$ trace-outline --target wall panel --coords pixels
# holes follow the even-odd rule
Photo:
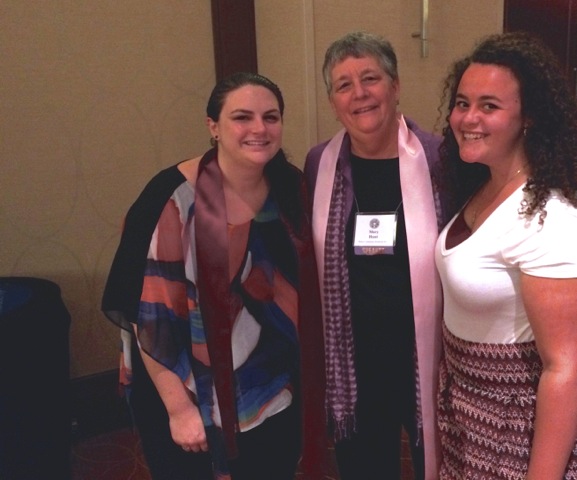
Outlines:
[[[201,152],[210,142],[203,118],[206,101],[215,81],[210,1],[195,2],[138,0],[79,2],[75,0],[55,0],[48,2],[3,2],[0,20],[0,40],[3,52],[0,61],[2,115],[0,119],[0,156],[2,164],[0,186],[0,276],[40,276],[58,283],[71,316],[71,376],[78,377],[112,369],[118,365],[118,330],[99,312],[103,285],[119,239],[124,213],[148,180],[159,169]]]

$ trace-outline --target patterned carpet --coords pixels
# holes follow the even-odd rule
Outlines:
[[[148,470],[141,451],[139,438],[132,428],[123,428],[110,432],[75,441],[73,445],[71,462],[72,480],[151,480]],[[404,440],[402,464],[403,468],[403,480],[414,480],[406,440]],[[325,477],[325,480],[339,480],[335,470],[334,476]],[[296,480],[300,477],[297,473]]]
[[[79,441],[73,445],[71,462],[72,480],[151,480],[142,454],[138,435],[130,428],[124,428],[108,433],[99,435]]]

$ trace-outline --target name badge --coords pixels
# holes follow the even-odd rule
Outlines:
[[[355,217],[355,225],[353,241],[354,251],[356,255],[365,255],[394,254],[394,249],[396,242],[397,220],[397,212],[364,213],[358,212]]]

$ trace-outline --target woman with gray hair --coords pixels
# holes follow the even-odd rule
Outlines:
[[[396,54],[390,43],[380,36],[354,31],[335,41],[326,51],[323,73],[331,106],[344,128],[331,139],[313,148],[306,157],[305,173],[313,198],[313,232],[323,304],[327,388],[326,404],[335,437],[337,462],[342,480],[365,478],[400,479],[401,434],[403,427],[410,435],[416,479],[437,479],[438,451],[435,424],[435,401],[437,370],[440,348],[441,290],[434,263],[434,246],[439,231],[447,217],[441,210],[441,199],[432,182],[438,159],[439,139],[423,131],[397,111],[400,93]]]

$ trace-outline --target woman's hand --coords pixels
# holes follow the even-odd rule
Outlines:
[[[208,448],[205,431],[201,416],[197,406],[192,401],[189,405],[177,412],[169,413],[169,422],[171,434],[174,442],[188,452],[207,452]]]
[[[146,368],[168,412],[171,435],[174,442],[186,451],[199,452],[207,452],[208,448],[205,431],[201,416],[198,408],[194,402],[192,394],[176,374],[169,370],[140,349],[141,355]]]

